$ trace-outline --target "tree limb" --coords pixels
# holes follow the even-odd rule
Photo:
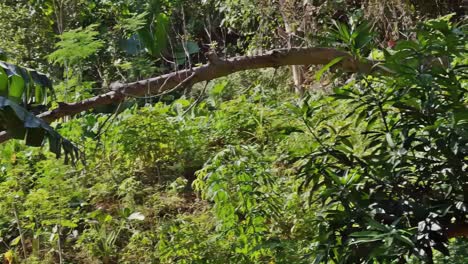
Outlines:
[[[195,68],[178,71],[148,79],[124,84],[120,83],[111,86],[111,91],[76,103],[60,103],[58,107],[54,109],[43,113],[37,116],[49,123],[60,118],[67,116],[71,116],[94,108],[98,106],[122,102],[128,96],[156,95],[175,88],[177,89],[183,86],[211,80],[241,71],[264,68],[294,65],[325,65],[337,57],[344,57],[339,66],[346,72],[350,72],[371,73],[374,69],[375,63],[370,61],[361,62],[355,59],[348,53],[334,49],[328,48],[291,48],[285,49],[273,50],[263,55],[234,57],[230,59],[224,60],[217,58],[212,54],[208,55],[209,59],[209,63]],[[10,139],[10,137],[7,132],[3,131],[0,134],[0,143]]]

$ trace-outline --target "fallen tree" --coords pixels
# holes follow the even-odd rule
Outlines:
[[[173,72],[156,77],[129,83],[120,83],[116,82],[111,84],[109,92],[79,102],[71,103],[62,103],[56,108],[37,115],[40,118],[49,123],[66,116],[72,116],[99,106],[106,105],[123,101],[128,97],[142,96],[161,95],[201,82],[211,80],[238,72],[248,70],[295,65],[325,65],[338,58],[341,60],[335,65],[346,72],[370,73],[377,68],[382,69],[382,67],[376,67],[377,63],[370,61],[361,61],[355,58],[348,53],[334,49],[328,48],[293,48],[285,49],[273,50],[262,55],[234,57],[230,59],[224,60],[217,57],[215,53],[206,53],[209,63],[204,65],[190,69]],[[6,131],[0,132],[0,143],[12,138]]]

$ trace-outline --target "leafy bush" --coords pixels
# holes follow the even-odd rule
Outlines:
[[[415,41],[404,41],[397,44],[395,51],[386,54],[386,65],[391,71],[391,75],[364,77],[336,90],[333,97],[349,107],[344,111],[324,118],[318,113],[324,107],[319,103],[306,100],[296,113],[303,117],[309,133],[315,139],[313,151],[298,156],[292,160],[304,179],[304,185],[321,206],[316,216],[323,220],[317,224],[318,244],[316,261],[357,262],[374,259],[381,261],[401,260],[413,254],[424,260],[432,261],[434,248],[448,255],[447,244],[451,226],[466,223],[466,202],[463,197],[466,191],[467,154],[466,83],[463,79],[464,74],[465,34],[450,21],[450,16],[422,24]],[[344,120],[343,126],[329,120],[334,115]]]

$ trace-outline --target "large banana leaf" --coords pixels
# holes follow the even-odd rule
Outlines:
[[[148,53],[155,58],[160,58],[162,51],[164,51],[167,45],[167,31],[169,23],[169,18],[163,13],[159,13],[149,25],[139,30],[138,31],[138,35],[140,40]]]
[[[79,150],[69,141],[64,138],[51,127],[50,125],[27,110],[28,107],[33,107],[36,105],[43,105],[47,103],[47,99],[53,92],[51,81],[45,75],[34,70],[21,67],[15,65],[0,61],[0,130],[6,130],[14,139],[24,139],[27,145],[32,146],[41,146],[46,136],[49,140],[50,151],[56,154],[57,158],[61,156],[63,150],[67,163],[70,158],[73,163],[78,157]]]
[[[8,97],[11,100],[17,103],[27,105],[45,104],[48,93],[50,96],[53,92],[51,81],[47,77],[47,76],[34,70],[21,67],[1,61],[0,62],[0,96]]]

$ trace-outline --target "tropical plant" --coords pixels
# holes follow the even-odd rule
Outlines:
[[[348,112],[332,114],[346,121],[340,126],[330,123],[333,117],[315,114],[324,106],[319,103],[305,99],[296,113],[303,119],[307,129],[305,133],[310,134],[315,141],[313,151],[297,157],[294,161],[304,180],[303,188],[311,192],[312,202],[322,204],[317,213],[318,244],[316,261],[344,263],[376,260],[380,261],[401,260],[413,255],[432,263],[434,248],[448,255],[447,243],[449,238],[457,235],[457,230],[466,224],[466,180],[468,165],[466,158],[468,137],[467,125],[466,69],[465,32],[448,16],[422,24],[415,41],[404,41],[397,44],[394,52],[386,54],[386,66],[394,72],[389,76],[362,77],[334,91],[335,104],[344,103],[350,106]]]
[[[34,70],[24,68],[4,62],[0,62],[0,129],[5,131],[14,138],[19,139],[25,139],[27,145],[34,146],[41,146],[46,136],[49,140],[50,151],[60,157],[63,149],[66,155],[66,159],[70,158],[74,162],[80,156],[77,148],[69,141],[61,136],[47,123],[28,110],[28,108],[44,108],[48,98],[52,96],[53,91],[51,82],[45,75]]]

